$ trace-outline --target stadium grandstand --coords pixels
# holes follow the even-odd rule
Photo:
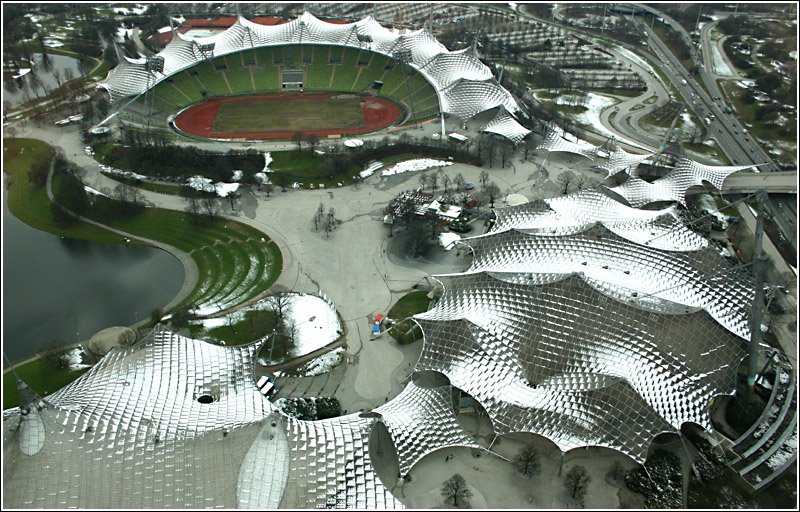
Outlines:
[[[490,71],[470,50],[450,52],[426,30],[394,32],[380,25],[371,16],[351,24],[322,21],[307,12],[294,20],[276,24],[261,24],[239,17],[226,29],[211,36],[194,38],[174,30],[169,44],[156,57],[137,59],[125,58],[98,87],[107,91],[115,104],[122,109],[132,105],[147,116],[158,115],[165,117],[209,98],[274,93],[287,90],[324,91],[376,95],[388,98],[402,106],[406,114],[399,124],[408,124],[447,115],[464,122],[483,112],[499,109],[504,111],[502,124],[493,123],[491,132],[517,142],[529,132],[518,120],[525,115],[511,94],[499,84]],[[151,64],[155,59],[160,59],[158,67]]]

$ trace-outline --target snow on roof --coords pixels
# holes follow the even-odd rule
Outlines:
[[[456,233],[448,232],[442,232],[439,237],[439,242],[442,247],[447,251],[453,248],[460,239],[461,241],[461,236]]]

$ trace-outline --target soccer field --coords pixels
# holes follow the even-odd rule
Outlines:
[[[362,112],[360,98],[356,96],[347,97],[294,97],[290,98],[278,97],[249,98],[245,100],[226,101],[221,104],[211,131],[215,134],[224,134],[248,132],[301,131],[343,129],[355,129],[362,128],[364,124],[364,116]]]

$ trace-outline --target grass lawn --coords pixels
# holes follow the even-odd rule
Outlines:
[[[163,194],[168,195],[180,195],[180,190],[181,186],[178,184],[156,183],[146,181],[127,179],[129,178],[124,178],[118,175],[103,173],[106,176],[116,181],[130,185],[141,189]]]
[[[422,338],[422,334],[421,330],[414,321],[409,318],[410,316],[427,311],[431,302],[427,296],[427,292],[421,291],[413,291],[400,298],[392,307],[387,314],[388,317],[395,320],[404,319],[389,329],[389,334],[401,344],[408,344]]]
[[[386,315],[393,319],[402,319],[420,313],[427,311],[431,301],[427,296],[427,292],[421,291],[414,291],[402,296],[392,307]]]
[[[212,131],[217,134],[251,132],[319,130],[359,128],[363,126],[364,120],[359,96],[346,98],[302,99],[304,98],[288,100],[254,98],[250,100],[229,101],[222,104],[213,125]]]
[[[4,139],[3,169],[9,182],[8,195],[8,208],[15,217],[36,229],[61,236],[110,243],[124,243],[123,237],[89,224],[79,222],[75,226],[65,229],[57,226],[52,215],[51,206],[44,187],[38,190],[33,190],[27,176],[32,164],[42,159],[50,159],[53,153],[52,148],[42,141],[31,139]],[[57,180],[54,180],[54,187],[57,187]]]
[[[735,110],[737,115],[743,124],[753,125],[749,130],[753,136],[759,139],[772,142],[790,143],[796,147],[797,143],[796,132],[796,128],[793,122],[789,122],[789,126],[793,128],[793,133],[787,134],[782,132],[782,129],[776,126],[767,125],[757,118],[757,113],[761,103],[755,102],[750,104],[743,102],[742,97],[747,90],[733,83],[725,81],[720,81],[720,85],[724,92],[727,99]],[[780,150],[782,154],[782,158],[789,159],[793,157],[793,152],[782,149],[780,145],[776,144],[776,149]]]
[[[59,369],[53,369],[41,360],[35,360],[14,368],[21,379],[27,383],[34,391],[43,396],[51,394],[79,377],[89,369],[70,371]],[[3,410],[19,405],[19,398],[14,374],[9,371],[3,375],[3,400],[2,404]]]
[[[149,208],[131,219],[107,221],[108,225],[135,235],[160,241],[190,254],[198,266],[199,280],[195,288],[182,304],[235,301],[230,307],[248,300],[266,291],[277,278],[282,268],[282,256],[276,245],[265,235],[252,227],[233,221],[218,219],[198,225],[193,222],[190,215],[185,212]]]
[[[227,346],[240,345],[247,344],[260,339],[270,334],[277,326],[277,316],[275,312],[271,310],[254,310],[245,312],[245,319],[236,323],[215,328],[204,331],[201,324],[190,324],[189,328],[191,336],[200,336],[213,338],[217,340],[224,341]]]

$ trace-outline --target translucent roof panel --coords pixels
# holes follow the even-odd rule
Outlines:
[[[403,508],[402,504],[394,498],[377,477],[370,458],[368,436],[376,420],[372,418],[360,418],[357,414],[317,421],[286,420],[291,454],[290,475],[295,477],[289,479],[282,504],[286,508],[341,508],[374,509]]]
[[[571,235],[543,236],[511,230],[488,237],[476,237],[462,241],[473,248],[473,260],[470,272],[493,272],[563,274],[575,272],[604,283],[635,303],[645,298],[662,299],[671,303],[704,309],[725,328],[744,339],[750,339],[749,313],[754,295],[752,279],[735,269],[710,246],[698,251],[686,252],[666,252],[631,242],[613,233],[600,224],[589,230]]]
[[[508,139],[517,144],[523,140],[531,131],[523,126],[503,108],[501,108],[495,118],[482,128],[482,131],[500,135]]]
[[[543,149],[549,152],[566,152],[583,156],[592,160],[597,151],[597,147],[583,141],[579,139],[571,140],[567,138],[567,134],[561,130],[553,129],[549,129],[544,139],[537,147],[537,149]]]
[[[425,332],[424,343],[417,369],[437,370],[447,375],[453,384],[478,399],[491,416],[496,433],[532,432],[548,437],[564,450],[585,446],[605,446],[619,450],[643,463],[652,438],[663,431],[675,431],[688,420],[710,429],[707,407],[714,396],[734,392],[737,366],[745,354],[745,342],[724,330],[705,312],[680,315],[653,314],[607,298],[577,276],[540,284],[513,283],[482,272],[438,277],[445,291],[432,310],[415,316]]]
[[[608,159],[598,164],[598,167],[608,172],[608,177],[623,171],[629,174],[643,161],[652,156],[652,154],[646,154],[642,155],[632,154],[627,152],[621,148],[617,147],[610,155]]]
[[[427,454],[448,446],[464,446],[474,448],[483,448],[465,434],[457,422],[452,402],[451,387],[424,388],[417,385],[412,380],[396,398],[373,411],[380,414],[395,443],[398,454],[401,475],[406,475],[413,465]]]
[[[626,181],[620,185],[610,189],[625,199],[632,207],[639,207],[650,203],[664,201],[674,201],[686,205],[685,196],[687,190],[693,186],[702,186],[704,182],[708,182],[719,190],[727,176],[735,172],[750,168],[753,166],[708,166],[686,159],[680,159],[676,167],[663,177],[649,183],[637,177],[632,176]]]
[[[545,235],[562,235],[580,232],[588,229],[596,223],[600,223],[613,232],[626,239],[644,245],[665,250],[690,251],[704,248],[708,245],[708,241],[687,228],[678,217],[674,207],[657,210],[639,210],[622,204],[598,190],[583,190],[566,196],[534,201],[526,204],[494,210],[496,219],[489,233],[496,233],[513,229]]]

